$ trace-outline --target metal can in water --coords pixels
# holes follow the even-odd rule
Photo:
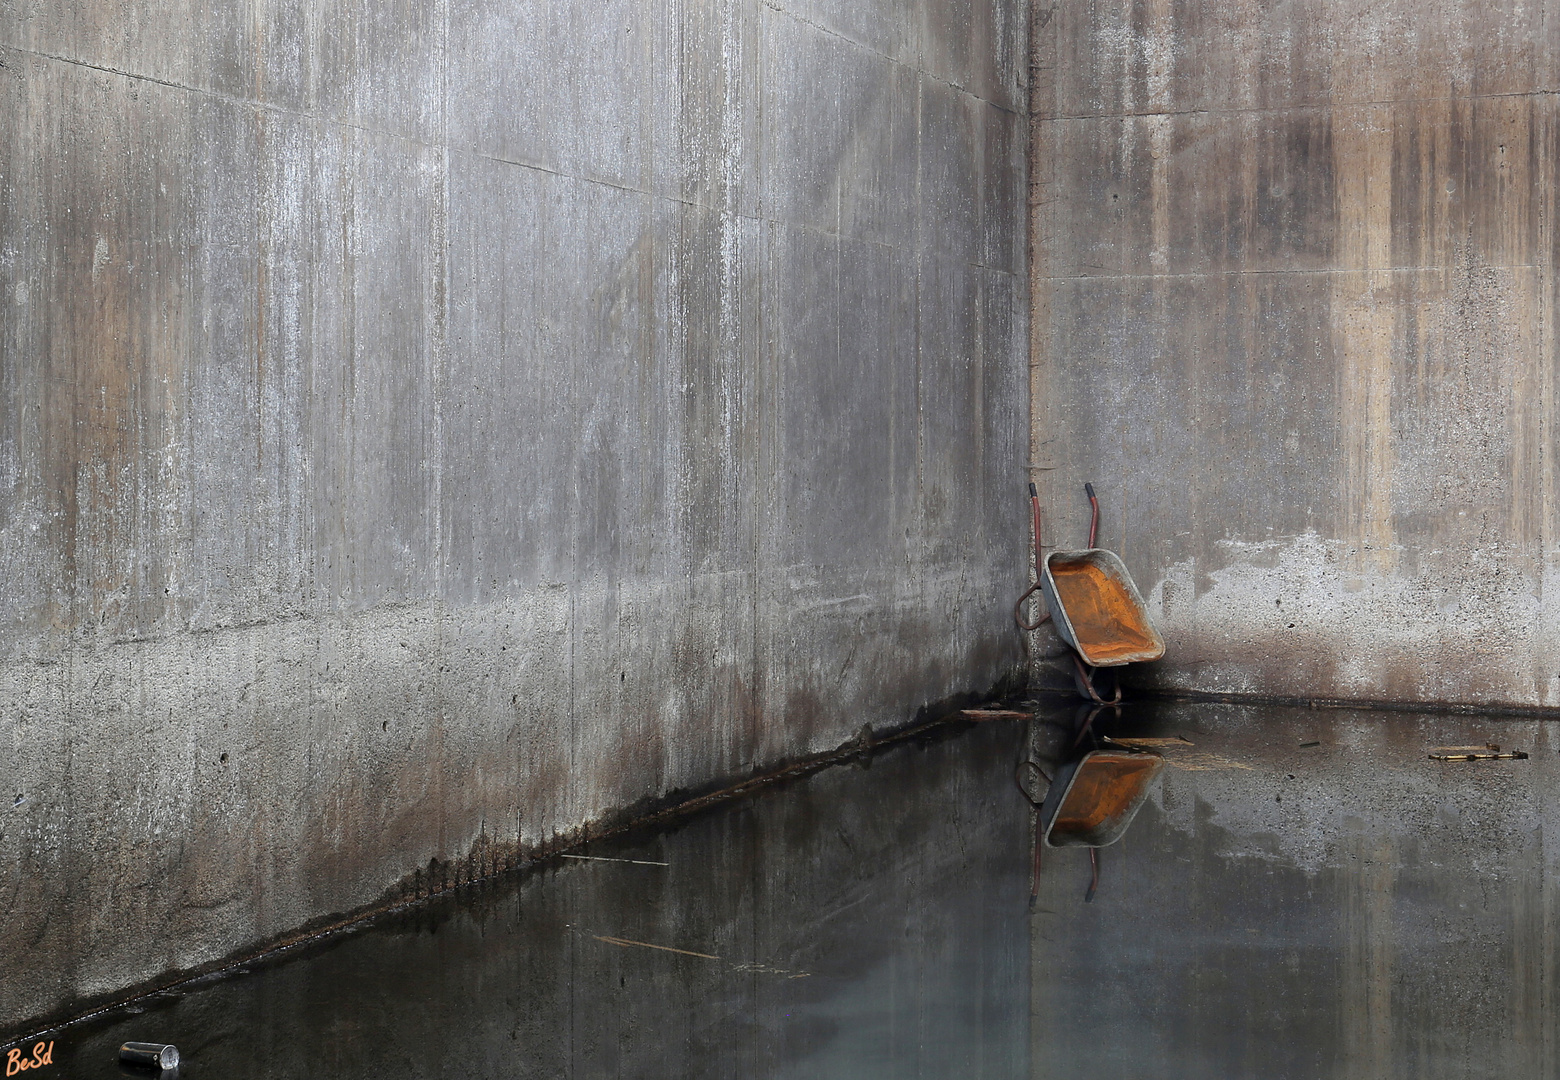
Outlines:
[[[119,1049],[119,1058],[121,1062],[167,1070],[176,1068],[179,1063],[179,1053],[175,1045],[137,1042],[126,1042]]]

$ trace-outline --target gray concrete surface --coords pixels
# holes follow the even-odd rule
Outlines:
[[[0,824],[0,1031],[85,997],[209,963],[325,917],[486,872],[635,804],[838,745],[864,724],[902,725],[926,705],[991,686],[1021,663],[1005,605],[1023,581],[1022,466],[1027,427],[1024,196],[1027,21],[1012,3],[719,0],[384,5],[0,0],[0,721],[7,781]]]
[[[1032,194],[1035,233],[1033,349],[1034,463],[1045,490],[1051,541],[1079,546],[1087,524],[1081,484],[1092,479],[1103,497],[1102,543],[1120,551],[1153,607],[1170,652],[1142,681],[1167,688],[1309,696],[1560,707],[1560,496],[1556,487],[1556,195],[1560,12],[1553,3],[1398,0],[1288,3],[1131,1],[1049,5],[1037,19]]]
[[[1560,776],[1560,733],[1549,720],[1367,711],[1173,703],[1127,711],[1125,720],[1099,719],[1113,734],[1160,739],[1168,763],[1150,799],[1118,845],[1100,850],[1100,885],[1092,904],[1083,901],[1092,871],[1084,849],[1047,849],[1032,932],[1032,1076],[1262,1077],[1277,1080],[1377,1077],[1537,1080],[1555,1075],[1560,1058],[1554,1027],[1560,900],[1553,833],[1560,825],[1552,793]],[[1431,747],[1488,744],[1529,752],[1529,760],[1444,763],[1428,759]]]

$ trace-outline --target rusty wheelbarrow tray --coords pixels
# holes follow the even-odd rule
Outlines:
[[[1092,667],[1107,667],[1160,659],[1165,653],[1164,643],[1148,619],[1145,605],[1121,559],[1106,549],[1093,548],[1073,551],[1052,551],[1044,560],[1040,587],[1061,637]]]
[[[1047,847],[1105,847],[1120,839],[1147,798],[1151,783],[1161,773],[1165,759],[1154,753],[1107,750],[1094,751],[1063,767],[1048,791],[1040,811],[1041,834]]]

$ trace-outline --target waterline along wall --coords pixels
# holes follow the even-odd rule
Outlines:
[[[1037,21],[1032,196],[1034,223],[1034,466],[1045,491],[1052,543],[1079,546],[1087,524],[1081,484],[1093,480],[1103,502],[1102,542],[1123,554],[1167,639],[1168,657],[1139,681],[1180,690],[1497,705],[1560,706],[1560,490],[1557,486],[1557,174],[1560,170],[1560,14],[1553,5],[1455,0],[1123,3],[1055,5]]]
[[[0,1033],[86,997],[204,965],[336,914],[505,865],[520,852],[635,805],[838,745],[864,725],[903,725],[925,706],[993,686],[1023,662],[1006,608],[1025,578],[1027,15],[1003,0],[837,3],[815,0],[222,4],[7,0],[0,4],[0,726],[7,780],[0,803]]]

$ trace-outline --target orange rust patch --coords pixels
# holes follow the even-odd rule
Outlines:
[[[1078,838],[1087,842],[1094,841],[1133,807],[1142,796],[1144,788],[1161,766],[1160,760],[1150,755],[1122,755],[1098,754],[1084,763],[1068,791],[1050,831],[1054,843],[1063,837]]]
[[[1056,591],[1086,661],[1093,665],[1106,664],[1157,649],[1157,644],[1151,631],[1142,620],[1137,603],[1121,584],[1092,562],[1053,558],[1049,565]]]

